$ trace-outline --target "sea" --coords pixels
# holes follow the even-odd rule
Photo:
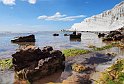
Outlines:
[[[64,34],[70,34],[73,32],[69,32],[53,31],[40,31],[42,32],[25,33],[18,33],[4,32],[0,33],[0,59],[11,58],[13,57],[11,55],[13,54],[20,49],[25,47],[29,45],[35,46],[40,48],[41,49],[46,46],[51,46],[56,50],[61,50],[61,51],[65,49],[74,49],[72,48],[81,49],[86,49],[90,50],[92,49],[88,47],[91,45],[98,47],[101,47],[106,45],[109,44],[104,42],[101,40],[103,39],[98,37],[98,31],[97,33],[95,32],[78,32],[82,34],[81,39],[70,39],[70,37],[68,36],[64,36]],[[14,75],[14,71],[8,70],[6,71],[0,71],[0,84],[13,84],[13,83],[15,80]],[[26,36],[30,35],[33,34],[35,35],[36,42],[32,43],[12,43],[11,40],[17,38],[15,37]],[[124,56],[124,49],[121,49],[117,47],[113,47],[113,48],[105,50],[106,53],[108,53],[112,52],[118,54],[120,56]],[[59,77],[61,76],[61,73],[55,73],[54,76],[52,76],[42,80],[43,81],[48,81],[49,78],[53,78],[53,80],[57,79],[56,77],[60,78]],[[54,36],[52,35],[56,33],[60,35],[58,36]],[[39,83],[35,83],[37,84],[41,84],[40,81]]]
[[[80,49],[91,49],[87,47],[90,45],[93,45],[97,47],[101,47],[106,45],[107,43],[102,42],[102,38],[98,38],[98,37],[97,33],[93,32],[79,32],[82,34],[81,39],[70,39],[70,37],[68,36],[64,36],[64,34],[70,34],[73,32],[69,32],[53,31],[41,31],[41,32],[25,33],[18,33],[4,32],[0,33],[0,59],[7,58],[11,58],[11,55],[17,51],[17,50],[26,46],[29,45],[35,46],[41,48],[41,49],[46,46],[51,46],[55,49],[57,50],[61,50],[73,48]],[[26,36],[30,35],[33,34],[35,35],[36,42],[34,43],[13,43],[10,41],[16,37],[25,36]],[[114,52],[118,52],[121,50],[114,48]],[[59,34],[59,36],[53,36],[54,32],[55,33]]]

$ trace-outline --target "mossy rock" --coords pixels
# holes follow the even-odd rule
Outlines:
[[[118,42],[115,46],[117,47],[124,48],[124,44],[119,42],[119,44]]]
[[[94,48],[93,50],[95,51],[99,51],[112,48],[113,46],[114,45],[110,44],[105,46],[99,48],[99,47]]]
[[[119,59],[121,60],[118,60],[114,63],[116,64],[114,64],[110,67],[108,69],[107,68],[105,72],[102,72],[102,76],[96,81],[96,84],[104,84],[102,83],[107,84],[124,84],[124,59]]]
[[[72,65],[72,70],[77,72],[81,72],[87,69],[86,68],[85,66],[81,64],[76,64],[76,63]]]
[[[114,53],[106,53],[106,55],[111,56],[116,56],[118,54]]]
[[[95,48],[97,47],[93,45],[89,45],[88,48]]]

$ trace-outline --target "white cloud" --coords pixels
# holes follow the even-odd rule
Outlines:
[[[11,6],[16,4],[16,2],[15,4],[16,0],[0,0],[0,2],[1,2],[6,5],[10,5]],[[31,4],[34,4],[38,1],[36,0],[20,0],[22,1],[26,1]]]
[[[35,4],[37,0],[29,0],[27,1],[31,4]]]
[[[15,5],[15,0],[0,0],[0,2],[1,2],[6,5],[11,5],[9,6]]]
[[[37,19],[47,20],[58,21],[72,21],[78,18],[82,18],[86,16],[84,15],[72,16],[68,16],[64,14],[59,13],[61,12],[56,12],[53,16],[49,16],[43,15],[38,17]]]

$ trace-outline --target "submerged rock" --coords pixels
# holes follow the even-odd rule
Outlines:
[[[83,76],[72,75],[70,76],[65,80],[63,80],[62,84],[92,84],[91,80],[88,79],[91,78],[87,76],[89,75],[85,75],[82,77]]]
[[[72,65],[72,70],[73,70],[77,72],[81,72],[85,70],[87,68],[83,65],[79,64],[76,64],[76,63]]]
[[[71,34],[64,34],[64,36],[69,36]]]
[[[32,48],[25,50],[21,50],[12,55],[13,59],[13,63],[15,70],[15,71],[17,75],[20,79],[26,79],[30,81],[31,82],[32,82],[39,79],[51,74],[52,74],[59,70],[64,69],[64,64],[65,58],[61,51],[57,50],[52,50],[54,49],[50,46],[46,46],[48,47],[44,47],[43,50],[38,49],[40,48],[34,49],[30,49]]]
[[[35,42],[35,35],[30,35],[28,36],[19,37],[17,38],[10,41],[14,43],[19,42]]]
[[[53,36],[59,36],[59,34],[55,34],[57,33],[53,34]]]

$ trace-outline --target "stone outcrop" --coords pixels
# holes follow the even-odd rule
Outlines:
[[[104,37],[106,35],[103,33],[99,33],[98,35],[99,39],[100,37]]]
[[[112,31],[110,31],[107,36],[103,38],[103,41],[122,41],[120,40],[124,39],[124,32],[120,30],[124,29],[123,28],[118,30]]]
[[[12,55],[13,59],[13,63],[15,70],[17,76],[21,79],[25,79],[30,81],[31,82],[35,81],[36,80],[46,76],[54,73],[59,70],[64,69],[64,64],[65,58],[61,51],[57,50],[52,50],[54,49],[50,46],[46,46],[48,47],[44,47],[43,50],[42,50],[38,48],[36,49],[32,49],[30,48],[26,50],[21,50]]]
[[[72,26],[69,30],[71,31],[75,31],[75,29],[78,31],[110,31],[121,28],[122,27],[124,27],[124,1],[121,2],[113,7],[112,9],[104,11],[102,13],[95,15],[94,15],[90,17],[85,18],[82,22],[78,23],[76,23],[73,25]]]
[[[10,41],[14,43],[19,42],[35,42],[35,35],[28,35],[30,36],[25,36],[16,38]]]
[[[75,38],[73,39],[81,38],[81,33],[77,33],[77,35],[75,30],[73,33],[74,34],[70,34],[70,38]]]

